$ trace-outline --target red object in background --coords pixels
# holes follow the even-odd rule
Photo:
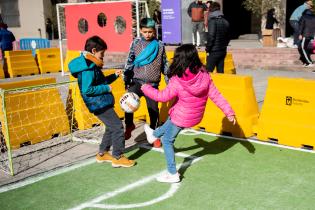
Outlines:
[[[100,36],[107,43],[108,49],[107,51],[114,52],[128,52],[131,43],[133,38],[132,35],[132,7],[131,2],[110,2],[108,3],[101,3],[74,5],[70,5],[65,7],[66,24],[67,44],[68,50],[83,50],[86,40],[90,37],[96,35]],[[126,29],[122,34],[118,34],[115,30],[115,21],[118,16],[122,17],[126,22]],[[88,31],[83,35],[79,30],[79,20],[83,18],[88,21]],[[97,23],[99,13],[104,13],[107,19],[106,26],[102,27]]]

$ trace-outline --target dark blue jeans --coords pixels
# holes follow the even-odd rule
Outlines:
[[[178,134],[183,128],[177,126],[171,122],[170,118],[168,118],[168,119],[162,126],[157,128],[153,133],[154,137],[161,138],[166,160],[168,172],[172,174],[176,174],[177,170],[176,171],[176,166],[174,150],[174,146],[175,138],[176,138]]]
[[[294,39],[294,44],[297,45],[298,45],[299,41],[298,37],[299,35],[299,25],[298,21],[294,20],[290,20],[289,22],[294,31],[293,35]]]

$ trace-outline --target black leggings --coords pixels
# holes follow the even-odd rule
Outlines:
[[[218,51],[216,52],[209,52],[207,56],[207,64],[206,66],[208,71],[213,72],[216,66],[217,68],[217,73],[224,73],[224,60],[226,56],[226,51]]]
[[[140,97],[144,96],[146,100],[147,105],[150,118],[150,126],[153,130],[154,129],[157,127],[158,123],[159,113],[158,102],[155,101],[144,95],[141,89],[141,83],[138,81],[134,79],[133,81],[134,81],[128,89],[128,92],[132,92],[136,94]],[[133,113],[125,113],[125,123],[127,127],[133,124],[133,117],[134,117]]]

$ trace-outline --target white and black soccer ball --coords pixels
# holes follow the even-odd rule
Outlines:
[[[120,106],[124,112],[128,113],[132,113],[138,110],[138,109],[140,105],[140,99],[138,95],[134,93],[130,92],[128,92],[121,96],[119,103],[120,103]]]

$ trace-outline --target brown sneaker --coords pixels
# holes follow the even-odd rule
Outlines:
[[[135,161],[134,160],[130,160],[124,156],[122,155],[119,159],[113,158],[112,165],[112,167],[116,167],[114,168],[121,167],[131,167],[135,165]]]
[[[98,163],[107,162],[112,162],[114,158],[112,155],[107,152],[105,152],[102,157],[100,154],[97,154],[96,156],[96,160]]]
[[[135,129],[135,125],[133,124],[131,125],[126,127],[125,134],[125,140],[127,140],[131,138],[131,132]]]

